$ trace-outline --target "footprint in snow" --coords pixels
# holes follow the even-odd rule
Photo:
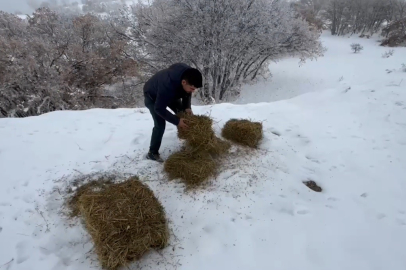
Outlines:
[[[406,225],[406,222],[403,220],[398,218],[397,220],[396,218],[396,220],[398,224],[403,226]]]
[[[307,210],[300,210],[296,211],[296,214],[301,215],[305,215],[309,213],[309,211]]]
[[[25,194],[23,197],[23,201],[29,204],[33,202],[34,200],[34,198],[32,194]]]
[[[132,144],[136,145],[139,144],[141,138],[142,140],[143,136],[144,135],[139,134],[137,135],[136,136],[132,141]]]
[[[293,209],[289,208],[286,208],[284,207],[279,210],[281,213],[285,213],[293,216],[294,214],[294,213]]]
[[[21,242],[16,245],[17,258],[16,263],[19,264],[23,263],[24,262],[29,259],[29,256],[27,250],[27,243],[25,242]]]
[[[307,155],[306,158],[307,159],[311,161],[312,162],[320,164],[320,161],[315,158],[312,157]]]
[[[52,253],[49,249],[42,247],[40,247],[40,252],[43,254],[48,256],[49,255],[53,253],[53,251]]]
[[[61,258],[60,263],[65,266],[69,266],[71,263],[71,259],[67,257],[63,257],[65,258]]]
[[[295,208],[294,213],[297,215],[306,215],[311,212],[307,209],[308,208],[302,205],[298,204],[293,208]]]
[[[310,143],[311,141],[310,139],[300,134],[297,134],[297,137],[301,139],[301,143],[302,142],[306,145]]]
[[[380,220],[386,217],[386,215],[381,213],[377,215],[377,219]]]
[[[277,136],[281,136],[281,133],[278,131],[272,128],[266,130],[269,131],[273,134]]]
[[[204,232],[205,231],[207,233],[211,233],[213,231],[212,227],[208,226],[205,226],[202,228]]]
[[[339,199],[333,197],[329,197],[328,200],[331,201],[338,201]]]

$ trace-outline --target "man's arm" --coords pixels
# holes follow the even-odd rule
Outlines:
[[[176,126],[178,126],[180,119],[176,116],[171,113],[167,110],[167,107],[171,99],[171,96],[167,93],[169,92],[165,91],[164,86],[163,87],[162,85],[158,91],[157,96],[155,103],[155,112],[164,119],[169,122]]]

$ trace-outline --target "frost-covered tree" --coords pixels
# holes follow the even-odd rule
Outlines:
[[[398,46],[406,46],[406,15],[405,17],[394,21],[389,23],[386,27],[384,27],[382,31],[382,35],[386,37],[385,38],[380,45],[393,47]]]
[[[122,35],[133,41],[143,53],[138,60],[154,71],[179,61],[185,62],[201,70],[204,76],[204,85],[200,95],[203,100],[223,100],[229,96],[238,92],[242,82],[256,79],[259,75],[264,74],[270,61],[275,60],[284,55],[292,54],[299,55],[302,59],[311,58],[321,54],[322,46],[318,40],[319,34],[310,30],[308,25],[285,0],[155,0],[151,5],[139,4],[133,7],[124,14],[131,28],[130,33],[121,31]]]
[[[58,47],[62,51],[64,39],[59,34],[55,20],[54,14],[44,9],[40,9],[35,12],[28,22],[18,21],[9,14],[0,14],[0,19],[8,24],[2,24],[1,39],[0,53],[5,58],[2,62],[3,75],[1,78],[1,91],[0,106],[5,110],[17,115],[27,113],[31,114],[42,109],[42,97],[53,85],[58,84],[58,79],[55,83],[52,79],[57,73],[55,69],[58,57],[58,51],[53,49]],[[49,92],[47,100],[50,100],[56,92]],[[49,42],[45,41],[50,38]]]
[[[38,8],[26,22],[11,14],[0,12],[0,110],[2,116],[17,116],[21,117],[40,114],[51,111],[69,109],[84,109],[94,107],[106,107],[126,105],[133,101],[127,90],[123,93],[109,91],[107,95],[105,89],[120,82],[126,83],[131,79],[137,76],[138,65],[126,52],[130,46],[127,40],[122,39],[110,25],[109,19],[103,19],[89,14],[81,16],[69,17],[60,14],[47,8]]]
[[[331,32],[333,35],[358,34],[362,35],[367,34],[371,35],[378,32],[384,22],[390,20],[393,7],[390,1],[386,0],[327,0],[326,8],[324,14],[324,18],[330,23]]]
[[[92,101],[103,98],[103,90],[102,86],[115,83],[121,78],[126,76],[131,77],[137,75],[137,64],[133,59],[126,57],[125,52],[128,46],[127,42],[123,40],[113,32],[109,31],[108,25],[95,16],[89,14],[77,17],[73,21],[73,30],[75,41],[68,53],[66,54],[70,68],[65,77],[69,85],[85,90],[88,94],[87,98]]]
[[[321,16],[324,10],[326,4],[326,0],[298,0],[297,2],[293,2],[293,5],[298,11],[305,19],[310,25],[319,30],[322,30],[324,27],[324,23]]]
[[[393,44],[403,44],[403,36],[402,27],[403,21],[406,16],[406,0],[297,0],[293,2],[295,7],[310,24],[316,27],[320,26],[329,27],[332,35],[337,35],[358,34],[362,37],[368,37],[374,35],[382,30],[385,37],[391,32],[391,38],[384,41],[384,45]]]
[[[394,21],[399,20],[406,17],[406,0],[389,0],[389,1],[391,8],[391,21]]]

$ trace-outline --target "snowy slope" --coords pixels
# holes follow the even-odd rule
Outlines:
[[[405,77],[405,73],[398,71],[387,74],[383,71],[380,75],[358,84],[343,80],[351,89],[343,83],[322,91],[315,91],[284,101],[243,105],[224,104],[211,106],[194,107],[195,113],[209,114],[218,122],[215,126],[217,133],[228,118],[245,117],[264,122],[265,138],[258,151],[249,151],[239,148],[234,148],[221,173],[209,188],[193,193],[185,193],[181,184],[167,181],[162,166],[143,158],[148,146],[152,123],[146,109],[92,110],[81,112],[55,112],[38,117],[0,120],[0,269],[12,270],[39,269],[78,270],[99,269],[90,239],[79,222],[68,221],[59,213],[63,202],[60,194],[69,181],[84,174],[114,171],[137,174],[152,188],[165,207],[172,231],[171,246],[159,253],[153,252],[131,269],[232,270],[240,269],[337,270],[406,269],[406,165],[406,92],[404,87],[386,86]],[[180,147],[175,128],[168,124],[162,148],[164,158]],[[325,190],[321,193],[316,193],[307,188],[301,181],[313,179]],[[398,55],[394,54],[382,68],[397,68]],[[343,66],[340,73],[351,67]],[[367,61],[360,53],[360,61]]]
[[[346,37],[341,37],[333,36],[326,30],[322,35],[322,45],[327,48],[324,56],[312,61],[308,60],[303,64],[299,64],[299,60],[295,58],[284,59],[277,63],[270,64],[269,68],[273,76],[266,81],[262,80],[260,83],[243,87],[242,92],[236,103],[241,104],[260,102],[268,102],[288,99],[308,92],[323,91],[327,89],[345,89],[350,86],[379,86],[394,83],[398,84],[400,81],[399,76],[396,77],[386,76],[386,69],[392,70],[394,69],[399,70],[402,63],[406,64],[406,48],[390,48],[379,46],[379,35],[371,38],[372,39],[360,38],[356,36]],[[358,54],[354,54],[349,46],[353,43],[360,43],[365,49]],[[389,58],[382,58],[382,54],[392,49],[394,50],[393,56]],[[404,88],[406,85],[406,78],[403,83]]]

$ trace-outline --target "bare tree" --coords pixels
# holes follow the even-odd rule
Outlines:
[[[380,45],[393,47],[398,46],[406,46],[406,17],[402,18],[394,21],[390,23],[382,30],[382,35],[386,37],[385,38]]]
[[[405,17],[406,17],[406,0],[389,0],[391,8],[391,18],[390,16],[391,21],[394,21],[399,20]]]
[[[293,5],[296,9],[311,26],[318,30],[322,30],[324,27],[324,23],[321,16],[325,8],[326,2],[325,0],[300,0],[298,1],[293,3]]]
[[[126,56],[125,52],[128,45],[126,41],[114,36],[115,32],[112,32],[107,23],[102,21],[93,15],[89,14],[77,17],[73,21],[73,25],[75,36],[77,40],[68,55],[70,69],[65,77],[70,86],[74,86],[85,90],[89,93],[88,97],[90,101],[94,102],[98,99],[103,98],[108,98],[102,94],[103,90],[102,86],[112,84],[117,82],[123,77],[136,77],[138,68],[136,62],[131,58]]]
[[[366,35],[364,34],[372,35],[379,32],[384,22],[390,21],[393,11],[393,6],[391,2],[386,0],[327,0],[326,9],[324,13],[324,18],[330,25],[331,33],[334,35],[357,34]],[[395,1],[405,1],[403,0],[392,0]]]

